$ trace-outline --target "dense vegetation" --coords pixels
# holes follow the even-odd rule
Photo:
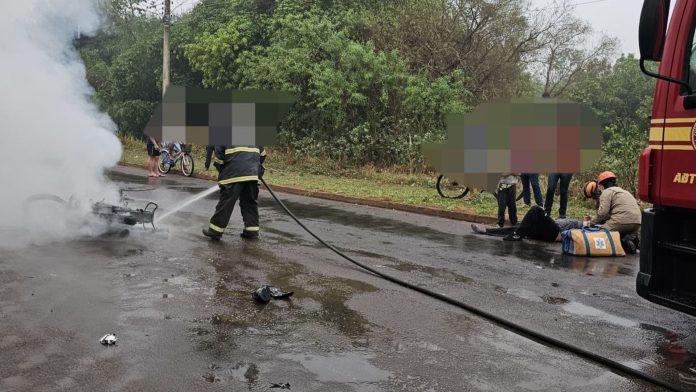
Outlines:
[[[647,127],[653,82],[641,75],[635,58],[624,55],[613,62],[615,43],[606,37],[590,48],[583,42],[592,35],[587,24],[572,17],[572,9],[564,3],[546,10],[535,10],[522,0],[202,0],[190,11],[177,17],[172,24],[172,84],[223,89],[265,88],[293,91],[300,99],[281,127],[283,145],[296,153],[321,156],[344,165],[408,166],[422,170],[421,142],[443,139],[445,113],[467,112],[483,101],[524,96],[564,96],[587,104],[596,112],[605,128],[606,152],[601,165],[617,170],[624,178],[634,178],[636,157],[647,139]],[[104,4],[111,23],[96,36],[79,40],[78,44],[99,106],[113,118],[121,132],[139,136],[161,94],[162,47],[161,21],[149,7],[150,0],[112,0]]]

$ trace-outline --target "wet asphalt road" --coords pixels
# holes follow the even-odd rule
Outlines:
[[[248,243],[238,237],[242,221],[236,210],[223,242],[208,242],[200,234],[214,208],[216,194],[173,215],[156,233],[136,227],[128,238],[86,238],[64,243],[0,250],[0,391],[104,390],[109,391],[274,391],[272,383],[289,383],[292,391],[635,391],[656,390],[648,384],[619,375],[574,356],[523,338],[459,309],[388,283],[351,265],[316,243],[275,206],[266,192],[260,192],[262,240]],[[590,350],[669,381],[686,390],[696,390],[695,320],[644,301],[633,292],[638,258],[594,259],[562,257],[559,244],[513,243],[473,235],[463,222],[282,194],[289,207],[320,235],[351,255],[386,272],[465,301],[523,325]],[[213,183],[174,176],[149,181],[140,169],[120,168],[108,175],[121,186],[153,190],[127,193],[132,207],[141,207],[146,199],[160,202],[164,211]],[[250,292],[265,282],[296,292],[292,299],[260,306],[251,301]],[[97,341],[106,332],[115,332],[120,340],[115,347],[102,347]]]

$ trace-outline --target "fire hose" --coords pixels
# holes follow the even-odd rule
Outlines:
[[[553,337],[549,336],[493,314],[489,312],[451,297],[408,282],[380,271],[345,254],[335,247],[321,238],[300,221],[277,196],[266,182],[261,177],[261,181],[279,206],[302,228],[324,246],[351,263],[375,275],[398,285],[449,304],[474,314],[511,332],[547,346],[556,348],[582,358],[588,361],[601,366],[615,373],[625,376],[637,378],[670,391],[682,392],[683,390],[664,381],[639,370],[630,367],[611,359]]]

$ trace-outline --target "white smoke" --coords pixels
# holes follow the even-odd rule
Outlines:
[[[99,112],[90,99],[92,90],[86,80],[84,67],[73,44],[78,28],[82,35],[95,32],[101,21],[95,0],[5,0],[0,15],[0,229],[0,244],[6,240],[11,228],[22,228],[24,233],[34,237],[64,235],[76,230],[55,205],[38,214],[24,203],[29,196],[41,193],[53,194],[66,199],[71,197],[86,210],[93,200],[113,200],[118,197],[116,190],[109,186],[104,179],[104,169],[113,166],[121,156],[120,142],[114,134],[115,126],[107,116]]]

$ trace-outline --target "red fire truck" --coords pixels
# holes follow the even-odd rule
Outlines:
[[[642,200],[653,204],[653,208],[644,211],[641,238],[640,271],[637,278],[637,293],[645,299],[696,316],[696,42],[694,38],[696,27],[696,0],[677,0],[670,19],[670,0],[644,0],[640,23],[639,39],[641,56],[640,66],[644,73],[657,78],[649,137],[649,147],[641,154],[639,168],[639,195]],[[656,70],[649,69],[647,61],[660,62]]]

